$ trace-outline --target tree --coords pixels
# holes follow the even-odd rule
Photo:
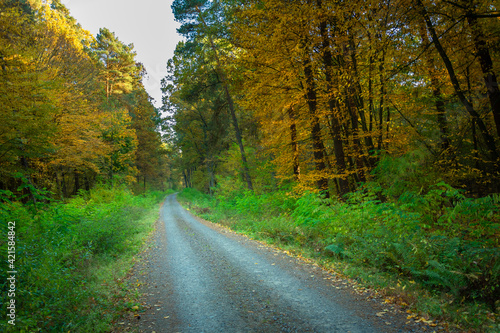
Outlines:
[[[136,53],[133,49],[133,44],[126,45],[119,40],[114,33],[105,28],[101,28],[92,47],[92,52],[94,57],[101,67],[101,75],[105,84],[106,93],[106,97],[109,101],[110,96],[114,94],[121,94],[131,92],[140,79],[140,74],[143,67],[136,64],[135,59]]]
[[[128,104],[129,112],[131,115],[131,127],[135,132],[137,139],[137,149],[135,155],[135,165],[138,171],[139,184],[142,185],[143,191],[147,191],[147,184],[149,183],[150,187],[158,189],[164,189],[163,185],[166,167],[164,157],[167,152],[158,130],[159,122],[159,116],[158,111],[153,105],[151,99],[142,86],[130,94],[130,100]]]
[[[456,1],[448,2],[395,0],[375,1],[368,0],[331,2],[321,0],[298,2],[278,0],[248,1],[243,4],[226,0],[217,2],[194,1],[176,1],[172,10],[183,24],[180,30],[196,47],[191,56],[177,62],[178,75],[206,75],[208,70],[194,72],[193,68],[211,67],[219,80],[221,90],[206,89],[213,81],[205,80],[204,94],[181,98],[181,91],[192,92],[195,86],[186,80],[175,81],[172,98],[184,101],[177,106],[201,121],[214,110],[207,102],[222,91],[229,109],[232,103],[239,112],[238,122],[258,124],[249,149],[259,150],[259,159],[273,162],[275,175],[283,182],[293,182],[295,189],[331,192],[342,196],[360,184],[370,180],[371,172],[385,155],[398,155],[414,150],[425,150],[429,155],[429,160],[452,184],[467,186],[495,170],[498,157],[496,108],[497,52],[494,42],[499,36],[498,20],[492,18],[497,9],[484,1]],[[196,148],[195,142],[203,142],[204,134],[215,130],[210,126],[202,126],[182,138],[194,149],[184,149],[185,158],[202,165],[200,156],[206,156],[206,150]],[[234,150],[220,151],[227,156],[223,165],[234,165],[226,161],[234,157]],[[193,61],[195,54],[213,60],[210,64]],[[198,174],[199,170],[186,172],[186,176]],[[180,123],[175,127],[183,133]],[[252,174],[253,181],[260,176]],[[186,60],[191,68],[185,69]]]
[[[96,163],[102,144],[95,129],[97,125],[94,113],[94,105],[89,100],[93,98],[94,81],[96,72],[93,63],[84,50],[90,39],[90,34],[79,27],[68,17],[66,12],[53,9],[46,5],[39,5],[28,10],[20,5],[9,8],[8,15],[2,15],[2,19],[9,20],[2,26],[9,27],[1,37],[5,39],[7,48],[2,50],[2,71],[4,107],[3,122],[9,128],[1,132],[4,151],[2,155],[2,179],[12,187],[12,178],[20,168],[33,187],[43,186],[64,192],[61,186],[57,186],[58,173],[65,168],[76,177],[78,172],[97,171]]]
[[[491,135],[487,127],[474,107],[465,94],[461,86],[452,63],[441,43],[431,18],[426,8],[421,0],[417,0],[417,9],[425,21],[428,30],[432,38],[433,43],[446,67],[450,80],[457,95],[460,101],[478,126],[489,151],[491,161],[496,162],[499,157],[494,138]]]
[[[215,174],[219,161],[218,156],[227,145],[228,127],[228,118],[223,116],[226,105],[224,95],[215,72],[211,68],[211,61],[202,51],[203,44],[189,42],[178,44],[176,49],[175,56],[169,63],[170,80],[174,85],[165,82],[163,90],[169,97],[165,104],[165,108],[171,113],[175,122],[172,126],[176,134],[175,143],[183,153],[184,169],[188,169],[199,166],[202,170],[206,170],[207,182],[201,186],[209,191],[215,186]]]
[[[175,18],[184,25],[178,31],[183,34],[189,39],[199,38],[208,40],[208,44],[212,52],[211,55],[215,61],[215,71],[222,86],[224,91],[236,138],[240,151],[244,173],[248,189],[253,191],[253,187],[246,155],[244,147],[233,98],[231,94],[227,74],[222,64],[220,55],[221,49],[217,47],[214,38],[214,29],[220,29],[220,25],[209,25],[208,19],[212,19],[213,23],[219,21],[213,17],[221,14],[218,6],[218,2],[211,2],[195,0],[189,0],[185,1],[179,0],[175,0],[172,6]]]

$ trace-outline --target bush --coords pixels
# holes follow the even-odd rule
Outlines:
[[[2,262],[6,262],[5,254],[7,221],[16,221],[16,255],[17,285],[23,287],[16,290],[17,317],[16,324],[17,331],[61,331],[90,332],[107,331],[111,321],[118,311],[115,307],[117,284],[116,280],[120,274],[120,262],[125,260],[138,250],[145,235],[151,229],[156,213],[156,203],[165,195],[158,193],[134,197],[126,188],[110,188],[100,187],[86,193],[82,193],[65,204],[57,202],[43,206],[39,205],[38,211],[34,211],[18,203],[6,202],[0,203],[2,234],[0,241]],[[0,279],[2,294],[2,305],[7,300],[6,267],[2,267]],[[12,328],[2,320],[3,330]],[[108,267],[114,267],[110,272]]]

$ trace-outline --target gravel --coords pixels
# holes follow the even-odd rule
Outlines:
[[[393,305],[385,304],[368,291],[362,291],[330,272],[323,270],[316,265],[288,255],[282,251],[269,247],[217,225],[195,217],[179,205],[174,194],[167,197],[161,209],[156,231],[149,250],[143,254],[140,263],[136,266],[133,278],[142,294],[143,311],[130,319],[117,331],[162,332],[351,332],[433,332],[431,328],[415,321],[405,319],[408,315]]]

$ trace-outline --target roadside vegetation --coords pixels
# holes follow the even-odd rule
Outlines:
[[[124,280],[133,263],[133,259],[158,216],[158,203],[173,185],[169,183],[168,150],[160,134],[161,115],[142,83],[147,71],[137,59],[133,44],[123,43],[114,32],[102,27],[95,37],[80,25],[59,0],[0,0],[0,218],[0,298],[1,310],[0,331],[25,332],[108,332],[120,312],[134,306],[129,300],[133,293]],[[15,318],[6,316],[12,312],[7,307],[15,302]]]
[[[16,326],[8,324],[4,317],[0,322],[0,331],[25,332],[109,332],[113,322],[126,310],[130,310],[135,304],[129,300],[134,295],[125,278],[133,265],[133,256],[138,253],[158,216],[158,203],[164,199],[165,192],[150,192],[135,196],[126,187],[114,187],[98,186],[89,192],[82,192],[66,202],[39,203],[36,207],[9,200],[4,196],[0,206],[1,223],[0,256],[3,265],[0,273],[2,305],[9,300],[7,296],[7,225],[8,221],[16,221],[15,236],[16,258],[14,264],[16,273]]]
[[[365,287],[379,289],[387,299],[404,307],[410,319],[446,322],[449,328],[461,331],[499,332],[498,313],[500,286],[500,195],[491,195],[481,198],[467,198],[464,193],[443,182],[425,183],[426,179],[432,179],[420,168],[407,169],[409,156],[398,160],[385,159],[374,172],[374,178],[340,200],[322,198],[317,194],[310,192],[297,195],[287,189],[259,194],[245,190],[229,190],[218,187],[213,197],[187,187],[179,196],[179,200],[195,214],[302,256],[310,258],[358,282]]]

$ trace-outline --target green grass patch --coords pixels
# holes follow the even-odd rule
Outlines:
[[[390,194],[374,183],[367,184],[341,201],[337,200],[325,200],[310,192],[294,198],[285,192],[277,192],[258,195],[250,192],[237,192],[230,196],[208,196],[188,188],[178,195],[181,202],[203,218],[223,224],[235,230],[290,250],[296,253],[316,260],[326,267],[333,268],[367,286],[381,290],[387,297],[421,315],[443,320],[460,329],[485,332],[498,332],[498,296],[500,292],[500,196],[494,195],[477,199],[467,198],[459,191],[444,183],[440,182],[417,191],[401,191],[396,195]]]
[[[133,265],[133,256],[138,253],[158,216],[159,209],[158,204],[167,193],[153,192],[135,196],[125,188],[113,188],[99,187],[89,192],[85,192],[65,203],[55,202],[43,205],[39,204],[37,209],[6,200],[0,203],[0,222],[1,232],[0,247],[2,262],[0,277],[2,303],[5,314],[5,302],[10,300],[7,294],[8,286],[6,282],[7,262],[7,227],[9,221],[16,221],[16,290],[15,294],[16,308],[16,323],[15,328],[4,320],[0,321],[0,331],[31,332],[109,332],[113,322],[123,311],[132,306],[129,300],[133,290],[128,287],[125,277]]]

